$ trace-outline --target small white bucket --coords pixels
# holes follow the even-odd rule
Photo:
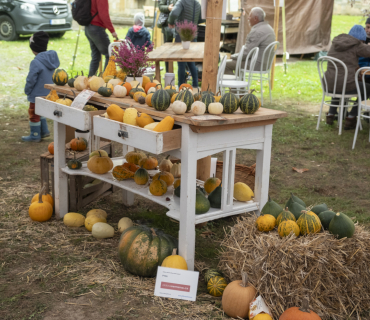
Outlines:
[[[86,139],[87,143],[89,143],[90,136],[90,132],[88,131],[83,131],[76,129],[75,132],[75,138],[82,138]]]
[[[175,86],[175,74],[173,73],[166,73],[164,78],[165,86],[165,87],[170,85],[172,81],[172,85]]]

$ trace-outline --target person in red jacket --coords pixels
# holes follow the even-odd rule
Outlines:
[[[109,60],[109,56],[108,49],[110,42],[109,37],[105,29],[109,30],[114,38],[118,39],[117,34],[110,19],[109,13],[109,9],[108,0],[91,0],[91,16],[93,16],[98,12],[91,22],[91,24],[85,27],[85,34],[90,43],[91,53],[91,61],[89,71],[89,77],[95,75],[98,69],[101,58],[101,54],[105,56],[105,63],[104,70],[107,65]]]

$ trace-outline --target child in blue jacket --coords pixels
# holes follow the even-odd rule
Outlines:
[[[57,53],[53,50],[47,51],[47,47],[49,39],[48,34],[42,31],[39,31],[30,38],[30,47],[34,55],[36,56],[31,63],[29,72],[26,80],[25,93],[30,104],[28,112],[29,113],[30,135],[28,136],[22,136],[22,140],[26,142],[40,142],[42,137],[43,138],[50,136],[47,124],[46,119],[35,114],[35,97],[46,96],[49,92],[49,90],[44,88],[44,85],[52,83],[52,76],[55,70],[60,65]]]
[[[145,17],[143,13],[136,13],[134,17],[134,26],[130,28],[128,32],[127,31],[126,39],[130,40],[135,46],[136,47],[137,46],[144,47],[142,46],[148,47],[151,43],[151,37],[149,31],[145,28],[144,23],[145,25]]]

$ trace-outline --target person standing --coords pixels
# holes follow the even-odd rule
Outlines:
[[[177,0],[160,0],[159,7],[160,12],[165,15],[163,16],[167,18],[165,22],[162,22],[161,20],[161,24],[162,32],[164,36],[164,42],[173,42],[174,37],[174,33],[172,28],[169,28],[168,24],[168,17],[170,13],[173,9],[174,5],[175,4]],[[169,72],[169,66],[168,62],[165,62],[166,73],[167,72]]]
[[[178,0],[171,11],[168,20],[168,25],[171,29],[175,28],[175,22],[187,20],[187,21],[192,22],[196,25],[202,22],[201,15],[201,7],[198,1],[194,0]],[[192,76],[192,85],[194,89],[198,89],[198,71],[194,62],[178,62],[178,84],[179,86],[184,83],[186,83],[186,77],[185,70],[187,65],[189,69]],[[181,42],[180,36],[176,32],[175,42]],[[197,38],[192,41],[196,42]]]
[[[93,18],[90,24],[85,27],[85,34],[90,44],[91,52],[91,59],[89,71],[89,77],[95,75],[99,67],[99,64],[101,59],[101,55],[105,55],[105,62],[104,71],[109,61],[109,54],[108,49],[110,42],[106,29],[107,29],[111,32],[112,36],[118,40],[117,34],[110,19],[109,13],[109,9],[108,0],[91,0],[91,15]]]
[[[273,29],[265,20],[265,13],[262,8],[257,7],[252,8],[248,19],[251,27],[252,27],[250,32],[247,36],[246,41],[244,52],[241,52],[237,54],[233,54],[231,57],[232,60],[227,61],[225,70],[225,74],[233,74],[235,70],[238,56],[239,54],[243,54],[242,65],[244,65],[247,56],[250,51],[256,47],[258,47],[259,51],[255,67],[255,71],[260,71],[262,66],[262,70],[266,70],[267,66],[265,65],[261,66],[262,62],[262,57],[265,50],[268,45],[275,41],[275,33]]]

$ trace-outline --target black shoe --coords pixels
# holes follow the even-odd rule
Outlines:
[[[336,116],[332,115],[328,115],[328,112],[326,115],[326,124],[331,125],[333,125],[334,121],[334,117]]]
[[[344,126],[344,130],[351,130],[356,128],[357,121],[357,117],[351,118],[347,117],[345,120]]]

